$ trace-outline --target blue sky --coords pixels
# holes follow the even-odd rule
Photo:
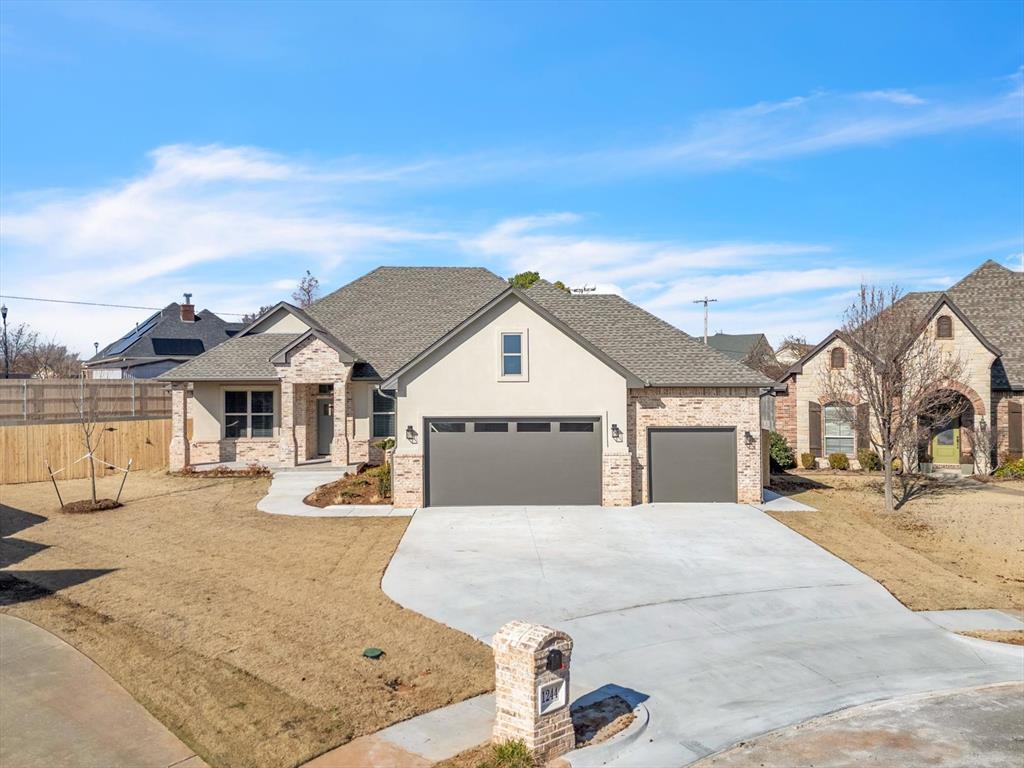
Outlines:
[[[819,337],[835,326],[859,282],[897,283],[909,290],[945,287],[989,257],[1019,270],[1024,252],[1024,6],[1018,3],[453,4],[27,3],[0,3],[0,293],[161,306],[190,290],[203,308],[240,313],[287,297],[299,275],[310,268],[330,290],[380,264],[482,264],[504,275],[534,267],[546,277],[618,291],[693,334],[701,330],[700,295],[714,295],[711,330]],[[145,313],[9,301],[11,322],[25,321],[84,352],[119,335]]]

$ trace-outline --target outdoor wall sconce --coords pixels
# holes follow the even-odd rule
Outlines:
[[[406,437],[407,441],[414,443],[416,442],[417,433],[413,426],[409,425],[406,429]]]
[[[622,434],[621,430],[617,424],[611,424],[611,431],[613,439],[617,441],[621,441]]]
[[[753,447],[756,441],[754,436],[748,429],[744,434],[745,444],[749,447]]]

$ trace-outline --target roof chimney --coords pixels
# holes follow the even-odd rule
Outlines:
[[[185,301],[180,306],[180,318],[182,322],[195,322],[195,308],[191,301],[192,293],[185,293],[184,296]]]

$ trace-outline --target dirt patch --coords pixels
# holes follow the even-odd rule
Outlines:
[[[909,477],[902,489],[905,501],[895,513],[884,512],[881,477],[851,473],[794,473],[773,477],[773,489],[819,510],[813,513],[775,512],[772,516],[877,580],[913,611],[976,608],[1018,609],[1024,607],[1024,496],[1006,492],[1004,484],[997,487],[973,483],[952,483]]]
[[[1015,645],[1024,645],[1024,630],[972,630],[957,633],[966,636],[996,642],[1005,643]]]
[[[572,711],[572,718],[577,748],[589,746],[604,742],[629,727],[635,719],[632,707],[621,696],[613,695]]]
[[[44,483],[0,487],[4,569],[0,571],[0,609],[49,629],[95,660],[162,722],[214,767],[294,766],[355,737],[494,688],[491,650],[472,638],[398,606],[380,591],[380,579],[408,523],[408,518],[298,518],[262,514],[254,508],[269,486],[265,478],[172,477],[164,473],[133,473],[124,495],[125,506],[99,515],[64,515],[53,512],[52,486]],[[384,649],[384,658],[372,662],[361,655],[369,645]],[[67,482],[70,494],[85,495],[88,480]]]
[[[85,499],[66,503],[60,508],[61,512],[69,514],[77,514],[92,513],[107,510],[115,509],[123,505],[112,499],[98,499],[95,503],[90,499]]]
[[[385,465],[379,467],[367,467],[354,474],[348,474],[337,480],[318,487],[303,500],[306,504],[322,508],[333,505],[358,504],[391,504],[390,494],[381,495],[380,480],[381,473],[389,471]]]

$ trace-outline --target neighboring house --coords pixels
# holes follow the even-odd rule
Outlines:
[[[786,339],[775,352],[776,359],[780,367],[784,370],[796,363],[805,355],[814,348],[814,345],[800,342],[792,339]]]
[[[959,357],[965,368],[965,382],[952,388],[964,399],[965,414],[950,423],[931,426],[920,445],[917,458],[923,469],[960,466],[962,472],[971,473],[980,462],[972,444],[975,435],[990,431],[994,437],[997,460],[1022,456],[1022,407],[1024,403],[1024,276],[989,260],[946,291],[909,293],[899,301],[911,303],[924,329],[943,348]],[[871,447],[867,431],[869,420],[863,404],[858,405],[859,412],[855,426],[842,417],[842,405],[821,401],[822,376],[828,368],[845,368],[852,347],[841,331],[834,331],[789,369],[780,380],[786,391],[776,396],[776,428],[799,453],[811,452],[821,462],[833,451],[848,454],[854,462],[858,449]]]
[[[496,504],[586,504],[627,505],[649,501],[760,501],[762,493],[760,401],[774,383],[617,296],[569,294],[542,280],[524,292],[483,268],[377,268],[303,310],[283,302],[219,347],[159,377],[173,383],[172,469],[191,463],[241,460],[292,465],[324,455],[337,465],[382,461],[381,438],[396,437],[393,494],[397,506]],[[193,428],[191,441],[185,435],[189,417]]]
[[[82,364],[90,377],[96,379],[155,378],[185,361],[198,356],[227,340],[241,329],[241,324],[227,322],[208,310],[196,313],[189,294],[185,294],[185,304],[172,303],[152,315],[121,338],[100,350],[90,359]]]
[[[775,353],[764,334],[726,334],[720,332],[708,337],[708,345],[729,357],[774,379],[782,372]]]

